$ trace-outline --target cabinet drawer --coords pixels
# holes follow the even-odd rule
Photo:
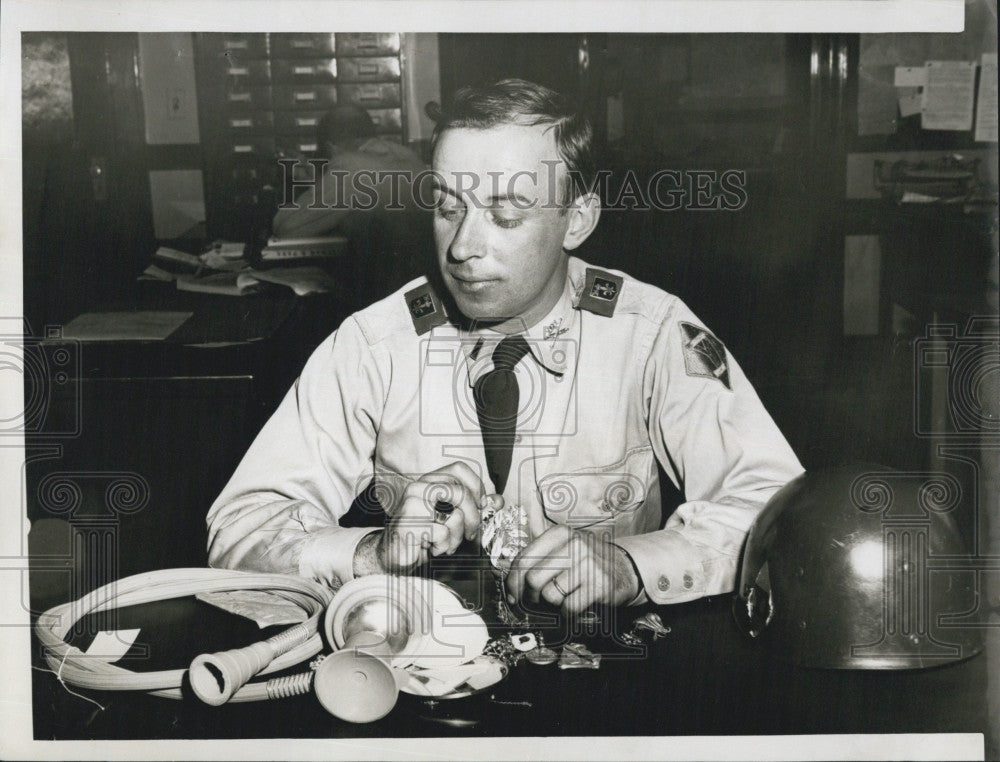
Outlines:
[[[273,137],[248,135],[246,136],[235,136],[228,140],[227,144],[227,148],[231,154],[238,156],[242,155],[246,156],[251,155],[257,156],[274,154],[275,150],[275,141]]]
[[[388,108],[399,107],[401,103],[400,87],[398,83],[382,83],[378,84],[345,84],[337,86],[338,96],[341,102],[354,104],[366,108]]]
[[[275,108],[284,109],[291,109],[314,110],[324,109],[336,104],[338,100],[337,85],[325,85],[301,86],[286,85],[274,87],[272,95]]]
[[[400,77],[400,65],[398,57],[339,57],[338,62],[338,81],[346,83],[397,81]]]
[[[231,59],[221,59],[228,89],[240,89],[252,85],[266,84],[270,82],[271,76],[269,60],[263,59],[237,60]]]
[[[257,134],[270,134],[274,128],[274,114],[270,111],[249,111],[242,113],[230,114],[225,121],[231,133],[237,140],[239,136]]]
[[[368,112],[374,123],[378,134],[395,133],[400,133],[402,130],[401,109],[397,108],[393,109],[369,109]]]
[[[226,93],[226,103],[230,111],[255,110],[268,110],[271,106],[271,89],[266,86],[254,86],[250,87],[231,89]]]
[[[203,47],[210,57],[222,60],[242,60],[268,58],[268,36],[263,33],[200,33],[198,37],[199,47]]]
[[[336,38],[336,48],[339,56],[383,56],[398,55],[400,48],[400,35],[396,33],[337,33]]]
[[[278,135],[276,138],[276,146],[278,154],[282,156],[295,156],[301,154],[311,155],[317,153],[318,147],[315,136],[301,135]]]
[[[276,58],[295,58],[328,57],[332,56],[336,53],[335,35],[331,33],[275,33],[270,36],[271,57]]]
[[[317,128],[324,111],[296,111],[276,112],[274,125],[276,132],[289,135],[303,135],[311,138],[315,137]]]
[[[273,60],[271,64],[272,78],[275,83],[311,84],[334,83],[337,79],[337,60],[333,58],[324,58],[320,59]]]

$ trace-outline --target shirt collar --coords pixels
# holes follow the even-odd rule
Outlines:
[[[574,292],[568,276],[562,294],[557,302],[545,317],[523,333],[528,343],[531,354],[537,362],[554,374],[561,375],[566,372],[569,358],[564,346],[565,338],[575,327],[579,313],[574,307]],[[492,354],[506,335],[487,328],[469,329],[459,329],[461,344],[467,367],[470,386],[474,385],[479,378],[493,369]]]

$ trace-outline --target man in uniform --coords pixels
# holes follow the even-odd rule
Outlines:
[[[300,574],[331,584],[374,572],[411,573],[433,556],[454,552],[465,539],[479,538],[505,576],[508,600],[546,601],[572,615],[596,604],[673,603],[733,590],[741,544],[754,518],[772,494],[803,469],[726,348],[678,298],[617,271],[596,269],[569,254],[586,240],[598,222],[590,126],[552,90],[522,80],[505,80],[487,88],[462,90],[436,127],[434,146],[434,234],[439,271],[351,316],[317,349],[272,419],[267,423],[208,515],[211,565]],[[337,521],[372,478],[389,517],[383,529],[343,528]],[[657,462],[686,499],[662,522]]]

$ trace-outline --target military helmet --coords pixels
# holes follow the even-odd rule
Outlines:
[[[934,666],[969,658],[981,649],[980,638],[969,620],[976,610],[976,578],[952,513],[961,501],[962,491],[957,479],[946,473],[918,474],[901,472],[875,465],[859,464],[802,474],[773,495],[751,528],[744,549],[733,613],[741,630],[779,658],[803,666],[845,669],[904,669]]]

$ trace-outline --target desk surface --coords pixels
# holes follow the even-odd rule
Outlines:
[[[192,696],[178,702],[142,694],[84,691],[106,707],[103,711],[64,690],[49,671],[33,670],[34,733],[37,739],[354,738],[536,736],[694,735],[987,732],[987,667],[984,653],[960,663],[918,671],[835,671],[797,668],[771,658],[742,637],[733,622],[728,595],[676,606],[655,608],[672,631],[637,654],[608,636],[575,637],[603,656],[599,670],[569,669],[520,662],[504,681],[476,696],[430,705],[405,693],[387,718],[365,725],[348,724],[326,713],[312,694],[268,702],[206,707]],[[134,659],[129,653],[119,665],[135,670],[184,667],[196,654],[243,645],[262,638],[254,624],[189,598],[119,609],[114,622],[97,623],[93,630],[111,627],[142,627],[139,642],[148,646],[148,654]],[[469,601],[469,592],[489,587],[482,577],[456,590]],[[626,629],[643,609],[629,610],[620,618]],[[36,666],[45,667],[36,652]]]

